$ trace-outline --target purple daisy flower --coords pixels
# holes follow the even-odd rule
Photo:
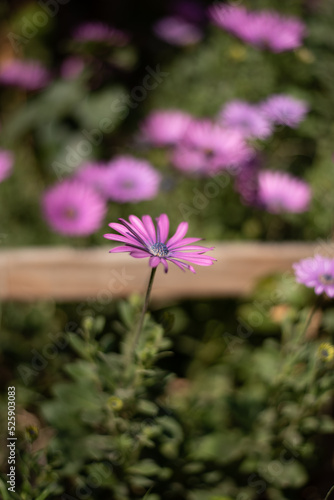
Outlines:
[[[65,59],[62,64],[60,68],[60,73],[62,78],[65,79],[69,80],[74,79],[81,75],[85,67],[85,63],[83,59],[78,57],[73,56]]]
[[[266,48],[276,53],[297,48],[302,44],[302,40],[306,33],[305,25],[300,19],[293,17],[286,17],[272,10],[249,11],[243,7],[223,4],[219,4],[209,8],[209,13],[212,20],[216,25],[226,30],[246,42],[258,48],[262,49]]]
[[[4,85],[15,86],[28,90],[36,90],[45,86],[49,83],[50,77],[49,72],[41,65],[39,61],[29,60],[13,60],[5,63],[0,70],[0,83]]]
[[[262,111],[268,120],[274,123],[288,126],[294,128],[304,119],[309,109],[308,105],[304,101],[285,94],[277,94],[270,97],[260,105]]]
[[[96,21],[98,22],[87,22],[80,25],[75,29],[73,33],[73,37],[76,41],[81,42],[102,42],[109,43],[116,46],[123,46],[127,44],[129,40],[128,35],[121,31],[110,26],[105,23]]]
[[[120,203],[133,202],[131,203],[152,199],[157,196],[161,180],[161,176],[147,161],[128,156],[120,156],[112,160],[108,165],[104,189],[105,194],[112,200]]]
[[[54,231],[67,236],[84,236],[92,234],[100,228],[104,217],[106,213],[106,205],[104,199],[92,188],[76,180],[66,180],[48,189],[44,194],[42,201],[42,206],[45,218],[50,226]]]
[[[198,43],[202,37],[202,33],[198,27],[191,23],[185,20],[178,17],[165,17],[156,22],[153,27],[153,31],[157,37],[172,45],[183,46],[192,45]]]
[[[308,210],[311,199],[311,190],[309,185],[305,182],[284,172],[264,170],[259,173],[258,180],[258,201],[268,212],[275,213],[287,212],[296,213],[304,212]]]
[[[293,269],[294,267],[297,282],[305,285],[310,288],[314,288],[315,293],[319,295],[324,292],[327,295],[332,298],[334,297],[334,259],[327,258],[319,255],[317,255],[313,258],[304,259],[297,263],[293,264]]]
[[[245,141],[239,131],[226,129],[208,120],[198,120],[191,123],[179,144],[173,153],[171,159],[173,164],[179,169],[183,171],[207,175],[217,172],[222,169],[234,169],[247,160],[253,155],[252,151]]]
[[[156,230],[151,217],[149,215],[145,215],[140,219],[134,215],[129,215],[129,223],[123,219],[119,219],[120,223],[112,223],[108,225],[120,234],[105,234],[104,237],[108,239],[118,241],[123,243],[123,245],[110,250],[111,253],[120,252],[129,252],[132,257],[139,258],[145,258],[149,257],[149,264],[151,268],[155,268],[162,262],[166,274],[168,270],[168,261],[173,263],[182,270],[188,269],[195,274],[195,271],[191,264],[195,264],[203,266],[211,266],[216,259],[202,254],[213,249],[197,245],[193,245],[193,243],[201,240],[201,238],[184,238],[188,229],[188,222],[181,222],[178,227],[174,236],[168,239],[169,227],[169,220],[167,214],[161,214],[157,219],[157,228]]]
[[[272,132],[272,125],[268,119],[263,115],[257,106],[241,100],[233,100],[226,104],[219,116],[219,122],[222,126],[239,131],[245,138],[253,138],[264,139],[270,136]]]
[[[185,133],[189,125],[193,119],[191,115],[183,111],[170,109],[171,110],[158,110],[154,111],[148,115],[141,125],[141,130],[140,135],[142,140],[157,146],[163,146],[176,144],[182,137]]]
[[[7,150],[0,150],[0,183],[11,175],[12,167],[13,167],[14,159],[12,152],[11,152]]]

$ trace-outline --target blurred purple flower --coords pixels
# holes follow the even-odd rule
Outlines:
[[[161,176],[147,161],[128,156],[119,156],[112,160],[108,165],[105,181],[104,192],[111,200],[122,203],[130,202],[133,203],[145,200],[150,200],[157,196],[161,180]]]
[[[311,190],[309,185],[305,182],[284,172],[264,170],[259,173],[258,180],[258,201],[268,212],[275,213],[287,212],[296,213],[300,213],[308,210],[311,199]]]
[[[76,27],[72,35],[74,40],[81,42],[102,42],[109,43],[116,46],[123,46],[127,44],[129,40],[129,36],[122,31],[114,28],[102,22],[97,21],[95,22],[86,22]]]
[[[36,90],[48,85],[51,76],[45,67],[41,65],[39,61],[31,60],[20,60],[16,59],[16,60],[7,61],[0,69],[0,83],[4,85],[15,86],[28,90]]]
[[[228,5],[222,3],[210,7],[209,12],[212,21],[218,26],[228,31],[244,41],[260,49],[268,49],[276,53],[297,48],[302,44],[302,40],[306,33],[306,29],[304,24],[300,19],[293,17],[286,17],[273,10],[268,10],[250,11],[243,7],[238,6]]]
[[[253,138],[264,139],[270,136],[272,132],[272,126],[268,119],[262,114],[258,106],[239,100],[233,100],[226,104],[219,116],[219,124],[228,128],[237,130],[246,138]]]
[[[293,264],[293,269],[294,267],[297,282],[305,285],[310,288],[314,288],[315,293],[319,295],[324,292],[327,295],[332,298],[334,297],[334,259],[327,258],[319,255],[317,255],[313,258],[304,259],[297,263]]]
[[[196,26],[179,17],[166,17],[159,20],[154,24],[153,29],[154,32],[157,37],[172,45],[183,46],[191,45],[195,44],[200,41],[202,37],[202,33],[200,29]]]
[[[261,167],[261,163],[258,156],[254,155],[250,160],[242,165],[235,178],[235,189],[240,195],[243,202],[248,205],[258,205],[258,174]]]
[[[271,96],[265,101],[260,106],[263,113],[267,119],[274,123],[288,126],[294,128],[304,119],[309,109],[308,105],[304,101],[285,94],[277,94]]]
[[[246,143],[240,132],[223,128],[217,124],[215,124],[208,120],[198,120],[191,123],[179,144],[173,153],[171,159],[173,164],[179,169],[187,172],[207,175],[217,172],[222,169],[229,169],[233,170],[252,156],[252,150]]]
[[[104,237],[111,240],[122,242],[123,246],[116,247],[110,250],[111,253],[120,252],[130,252],[130,255],[135,258],[145,258],[149,257],[149,263],[150,267],[155,268],[162,262],[166,273],[168,270],[168,261],[173,263],[183,270],[188,269],[195,274],[195,271],[191,264],[195,264],[203,266],[211,266],[216,259],[202,254],[213,249],[192,244],[202,239],[200,238],[184,238],[188,229],[188,222],[181,222],[178,227],[174,236],[167,240],[169,231],[169,220],[167,214],[161,214],[157,219],[157,231],[150,215],[144,215],[141,220],[133,214],[129,216],[129,223],[123,219],[119,219],[120,223],[112,223],[108,225],[120,234],[105,234]]]
[[[172,145],[177,143],[184,134],[193,118],[189,114],[180,110],[169,109],[171,110],[157,110],[150,113],[142,123],[140,135],[141,139],[156,146]]]
[[[42,206],[45,218],[50,226],[54,231],[67,236],[84,236],[92,234],[100,228],[104,217],[106,213],[106,205],[104,199],[91,187],[77,180],[66,180],[48,189],[44,194],[42,201]]]
[[[79,76],[82,72],[85,66],[84,60],[83,59],[78,57],[73,56],[65,59],[62,64],[60,68],[60,73],[62,78],[70,80],[70,79],[74,79]]]
[[[13,153],[7,150],[0,149],[0,183],[11,175],[14,159]]]

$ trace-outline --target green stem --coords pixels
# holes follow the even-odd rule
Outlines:
[[[144,303],[139,322],[134,337],[132,347],[130,352],[130,356],[131,358],[138,343],[142,329],[144,321],[145,314],[146,314],[149,302],[152,287],[157,267],[153,268],[152,269],[147,289]]]
[[[333,485],[328,492],[325,498],[325,500],[328,500],[329,497],[332,492],[333,490],[334,492],[334,485]]]

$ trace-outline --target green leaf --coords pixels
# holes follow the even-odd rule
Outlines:
[[[130,466],[127,470],[128,473],[138,475],[150,476],[155,475],[159,475],[159,474],[162,469],[151,459],[145,459],[140,461],[136,464],[132,466]]]
[[[156,404],[148,400],[140,399],[139,398],[137,405],[137,411],[144,414],[153,416],[157,415],[158,411],[158,408]]]

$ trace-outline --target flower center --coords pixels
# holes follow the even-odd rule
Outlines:
[[[165,244],[161,243],[155,243],[150,246],[150,252],[153,256],[164,257],[168,256],[169,252],[168,248]]]
[[[211,148],[207,148],[204,150],[204,154],[207,159],[212,159],[215,155],[215,153],[213,149]]]
[[[127,189],[132,189],[135,185],[135,183],[131,180],[126,180],[122,182],[122,188]]]
[[[329,285],[333,285],[334,283],[334,277],[330,274],[323,274],[321,275],[320,275],[319,279],[322,284]]]

